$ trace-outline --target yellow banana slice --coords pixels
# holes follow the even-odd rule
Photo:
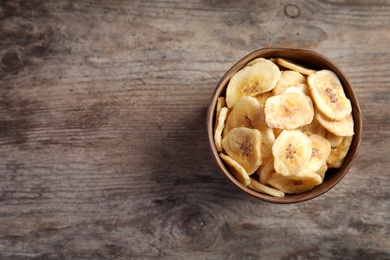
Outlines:
[[[216,111],[215,115],[217,119],[218,118],[220,110],[223,109],[221,108],[226,106],[225,98],[222,96],[221,96],[217,99]]]
[[[234,106],[239,99],[244,96],[255,96],[261,93],[267,92],[273,89],[276,85],[279,79],[280,79],[281,73],[278,66],[271,61],[263,58],[259,58],[254,62],[250,63],[240,70],[233,75],[230,80],[227,87],[225,96],[227,105],[230,108],[235,107]]]
[[[298,130],[284,130],[276,139],[272,147],[272,152],[274,159],[274,167],[275,171],[283,175],[288,176],[292,176],[298,174],[308,163],[311,157],[312,151],[312,142],[309,137]]]
[[[302,93],[282,93],[282,94],[271,97],[267,99],[264,110],[266,124],[270,128],[293,129],[309,124],[310,124],[313,119],[314,115],[314,110],[312,100],[306,95]]]
[[[274,160],[272,156],[271,157],[265,158],[263,159],[262,164],[258,169],[257,172],[257,174],[259,178],[260,183],[264,184],[265,186],[268,182],[268,179],[273,172],[275,172],[274,167]]]
[[[325,136],[325,137],[329,142],[331,145],[331,147],[336,147],[342,142],[343,138],[342,136],[338,136],[328,131],[326,131]]]
[[[263,111],[258,101],[254,97],[244,96],[238,100],[236,104],[232,109],[226,121],[226,125],[223,134],[224,137],[232,129],[238,127],[245,127],[255,129],[259,129],[264,123],[264,119]]]
[[[220,157],[224,160],[229,167],[231,172],[236,179],[242,184],[246,186],[248,186],[250,183],[250,178],[249,176],[243,167],[233,159],[227,155],[220,153]]]
[[[230,110],[226,107],[222,107],[219,113],[216,121],[216,125],[214,133],[214,140],[217,151],[220,152],[223,150],[222,145],[222,136],[223,130],[225,126],[225,121],[228,115],[229,111]]]
[[[312,150],[310,159],[306,166],[303,168],[301,172],[316,172],[320,169],[323,164],[325,164],[331,150],[331,146],[329,142],[324,138],[318,135],[314,134],[309,136],[309,137],[312,142]]]
[[[273,95],[272,92],[273,91],[267,91],[269,92],[262,93],[255,96],[254,96],[257,100],[259,103],[262,110],[264,109],[265,103],[267,99]]]
[[[272,89],[272,94],[275,95],[281,94],[283,92],[289,87],[299,85],[297,84],[307,83],[307,80],[305,76],[298,72],[290,70],[287,70],[282,72],[281,76],[277,84],[273,90]]]
[[[328,168],[327,164],[325,163],[327,162],[325,162],[316,173],[321,177],[322,181],[324,181],[325,175]]]
[[[305,75],[307,75],[311,74],[315,72],[315,70],[310,69],[297,64],[294,62],[290,60],[282,58],[277,58],[277,63],[281,66],[287,68]]]
[[[276,197],[284,197],[285,195],[285,193],[277,189],[264,185],[261,183],[251,178],[250,181],[250,183],[248,187],[256,191],[266,194]]]
[[[326,129],[319,123],[315,117],[314,117],[311,123],[307,125],[301,127],[297,129],[309,136],[313,134],[319,135],[320,136],[325,137],[325,135]]]
[[[269,178],[268,183],[272,186],[279,190],[289,194],[293,194],[305,192],[310,190],[322,183],[322,179],[317,173],[311,172],[312,173],[306,172],[308,173],[300,173],[294,176],[285,176],[281,174],[277,173],[273,173],[271,177]]]
[[[354,123],[353,119],[352,114],[350,114],[345,118],[338,121],[328,119],[320,113],[316,113],[315,117],[318,121],[325,129],[334,134],[338,136],[350,136],[354,135]]]
[[[329,70],[322,70],[311,74],[308,77],[308,82],[312,98],[318,110],[328,118],[332,120],[340,120],[346,117],[351,114],[352,108],[350,100],[346,96],[342,85],[340,81],[335,73]]]
[[[275,140],[275,136],[273,131],[270,127],[269,129],[265,124],[263,124],[258,128],[261,134],[261,152],[262,158],[266,158],[272,156],[272,146]]]
[[[335,147],[332,147],[331,151],[326,162],[327,162],[328,169],[329,168],[340,168],[347,154],[349,149],[352,142],[353,137],[351,136],[345,136],[339,146]]]
[[[227,135],[222,139],[222,146],[225,152],[234,160],[243,167],[248,174],[249,175],[253,174],[258,168],[261,164],[262,160],[261,153],[261,136],[260,131],[256,129],[252,129],[244,127],[238,127],[229,131]]]
[[[311,95],[310,90],[308,84],[302,83],[300,84],[295,85],[295,87],[299,89],[306,95],[310,97]]]

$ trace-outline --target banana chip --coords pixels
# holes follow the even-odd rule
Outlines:
[[[250,63],[243,68],[232,76],[228,84],[226,91],[226,102],[228,107],[231,109],[242,96],[255,96],[259,94],[267,92],[273,89],[276,85],[279,79],[280,79],[281,73],[277,65],[269,60],[263,58],[259,58],[254,62]]]
[[[350,114],[345,118],[338,121],[332,120],[330,120],[325,117],[320,113],[316,113],[315,117],[322,126],[327,130],[335,135],[340,136],[350,136],[354,135],[354,123],[353,119],[352,114]]]
[[[260,131],[256,129],[252,129],[244,127],[239,127],[231,130],[222,140],[222,146],[225,152],[233,159],[244,168],[246,172],[250,175],[254,173],[258,168],[261,164],[262,160],[261,153],[261,136]]]
[[[350,100],[346,96],[342,85],[340,81],[335,73],[329,70],[323,70],[310,74],[308,77],[308,82],[312,98],[318,109],[323,114],[328,118],[332,120],[340,120],[346,118],[352,112],[352,108]]]
[[[272,173],[275,172],[274,165],[274,160],[272,156],[264,159],[263,160],[262,164],[257,171],[257,174],[259,178],[260,183],[264,184],[265,186],[268,182],[268,180]]]
[[[301,172],[318,172],[321,167],[325,164],[331,150],[331,146],[329,142],[324,138],[318,135],[314,134],[309,136],[309,137],[312,142],[312,151],[310,159],[306,166],[303,168]]]
[[[317,172],[317,174],[321,177],[322,181],[324,180],[326,171],[327,171],[328,167],[326,163],[326,161],[320,168]]]
[[[246,186],[248,186],[250,183],[250,178],[249,176],[243,167],[233,159],[230,157],[222,153],[219,153],[220,157],[229,165],[234,176],[240,183]]]
[[[313,119],[314,115],[314,111],[313,104],[310,98],[306,95],[302,93],[296,93],[283,93],[279,95],[273,96],[267,99],[264,110],[265,116],[265,121],[268,127],[272,128],[291,129],[295,129],[305,125],[310,124]]]
[[[275,87],[272,91],[272,94],[275,95],[281,94],[283,92],[289,87],[294,86],[296,86],[300,84],[306,84],[307,80],[305,76],[298,72],[290,70],[287,70],[282,72],[280,79]]]
[[[250,181],[250,183],[248,187],[256,191],[266,194],[276,197],[284,197],[285,195],[285,193],[279,190],[265,185],[251,178]]]
[[[314,117],[311,123],[307,125],[301,127],[297,129],[309,136],[313,134],[319,135],[320,136],[325,137],[326,129],[319,123],[315,117]]]
[[[244,96],[238,100],[236,104],[232,109],[226,121],[226,125],[223,134],[224,137],[232,129],[238,127],[245,127],[253,129],[259,129],[264,123],[264,113],[258,101],[254,97]]]
[[[308,191],[321,184],[323,182],[319,174],[311,172],[313,173],[300,173],[294,176],[285,176],[281,174],[277,173],[273,173],[271,177],[269,178],[268,183],[272,186],[284,192],[289,194],[293,194],[300,193]]]
[[[282,58],[277,58],[277,62],[279,65],[292,70],[298,72],[302,74],[307,75],[314,73],[315,71],[297,64],[290,60]]]
[[[214,133],[214,140],[216,147],[217,151],[220,152],[223,150],[222,145],[222,133],[225,126],[225,121],[228,115],[229,111],[230,110],[226,107],[223,107],[218,114],[216,125]]]
[[[272,152],[274,159],[274,167],[276,172],[286,176],[292,176],[298,174],[308,163],[311,157],[312,151],[312,141],[308,136],[297,130],[284,130],[277,138],[274,143],[272,147]]]
[[[331,145],[331,147],[336,147],[342,142],[343,138],[342,136],[338,136],[328,131],[326,131],[325,136],[325,137],[329,142]]]
[[[341,143],[336,147],[332,147],[330,154],[327,160],[327,164],[328,168],[340,168],[349,150],[353,138],[351,136],[347,136],[345,137],[344,137]]]

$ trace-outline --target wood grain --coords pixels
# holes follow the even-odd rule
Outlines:
[[[68,0],[40,1],[5,0],[0,3],[0,217],[0,259],[213,259],[328,259],[390,259],[390,169],[389,151],[390,127],[389,54],[390,1],[221,1],[217,0],[167,1],[74,1]],[[363,116],[363,138],[358,160],[343,180],[328,193],[311,201],[290,205],[277,205],[257,201],[239,191],[229,183],[211,160],[207,145],[205,120],[208,103],[218,81],[233,64],[249,52],[267,46],[302,47],[322,53],[337,63],[350,79],[359,100]]]

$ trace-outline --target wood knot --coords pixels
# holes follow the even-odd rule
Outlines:
[[[284,9],[284,13],[287,17],[295,19],[293,18],[295,18],[299,17],[300,13],[300,11],[299,7],[293,4],[287,4]]]
[[[23,66],[25,62],[25,57],[23,53],[22,48],[16,47],[17,48],[12,48],[7,50],[3,55],[1,58],[1,68],[6,72],[12,72],[17,70]]]
[[[217,237],[219,230],[219,226],[218,219],[214,215],[198,206],[194,205],[189,205],[179,209],[173,218],[174,220],[170,233],[174,236],[173,241],[176,241],[176,246],[183,247],[193,250],[203,250],[213,245]]]

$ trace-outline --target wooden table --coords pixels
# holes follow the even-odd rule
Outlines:
[[[390,259],[390,51],[390,1],[384,1],[155,1],[95,0],[75,1],[68,0],[40,1],[4,0],[0,5],[0,259],[9,259],[308,259],[328,258],[339,259]],[[360,152],[355,164],[340,184],[324,195],[307,202],[289,205],[279,205],[258,201],[244,194],[227,181],[211,159],[207,144],[205,120],[207,106],[213,90],[220,78],[239,59],[254,50],[268,46],[300,47],[317,51],[334,60],[350,79],[358,96],[363,115],[363,138]]]

